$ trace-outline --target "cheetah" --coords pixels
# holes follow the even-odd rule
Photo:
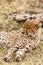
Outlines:
[[[16,61],[22,61],[22,59],[24,59],[26,52],[29,52],[30,50],[34,49],[36,46],[38,46],[40,42],[40,35],[41,35],[41,24],[40,23],[33,20],[29,20],[29,21],[27,21],[24,23],[24,26],[22,27],[24,34],[22,32],[16,36],[15,35],[14,33],[13,35],[8,33],[6,34],[6,32],[5,32],[6,35],[4,35],[6,37],[7,34],[8,34],[9,37],[8,39],[10,38],[11,41],[10,43],[11,44],[11,42],[13,42],[11,46],[8,50],[7,54],[4,57],[3,59],[4,59],[4,61],[8,62],[8,61],[10,61],[12,57],[12,54],[15,53],[16,54],[15,59]],[[3,39],[6,39],[6,38],[3,38],[2,41],[3,42]],[[2,33],[4,33],[2,31],[1,36],[2,36]],[[27,25],[25,26],[25,24]],[[10,37],[12,35],[12,37]],[[27,33],[25,34],[25,33]],[[12,37],[14,37],[12,38]],[[29,31],[29,32],[28,32]],[[10,35],[10,36],[9,36]],[[11,40],[12,39],[12,40]],[[5,43],[6,43],[6,42]]]

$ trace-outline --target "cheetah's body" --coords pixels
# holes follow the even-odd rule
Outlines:
[[[22,58],[25,52],[31,50],[29,49],[34,49],[35,47],[39,45],[41,32],[41,28],[39,28],[36,33],[35,33],[33,37],[31,35],[31,37],[21,33],[17,35],[14,34],[10,32],[11,33],[5,32],[0,32],[0,48],[1,46],[4,47],[8,47],[9,49],[7,55],[5,57],[9,58],[8,59],[7,61],[11,59],[12,55],[12,52],[13,54],[16,50],[16,59],[19,55],[20,58]],[[20,59],[19,58],[19,60],[20,60]]]

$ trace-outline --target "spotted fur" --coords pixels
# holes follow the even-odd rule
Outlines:
[[[33,20],[32,21],[30,20],[29,22],[26,22],[24,24],[26,23],[27,26],[27,23],[28,23],[28,27],[30,27],[30,30],[31,30],[29,33],[29,35],[26,34],[24,34],[21,32],[21,33],[15,36],[15,34],[12,34],[12,33],[2,32],[0,33],[1,36],[0,36],[1,40],[0,41],[2,41],[0,44],[2,44],[2,42],[4,42],[4,40],[8,40],[5,43],[8,45],[8,44],[13,44],[9,47],[8,53],[6,54],[4,58],[5,61],[10,61],[12,57],[12,55],[14,53],[16,54],[16,57],[15,58],[17,61],[21,61],[25,57],[26,52],[30,51],[35,48],[35,47],[38,46],[40,42],[40,35],[41,35],[41,26],[39,26],[40,23],[39,24],[37,23],[37,26],[36,26],[36,22],[35,22]],[[29,30],[29,28],[27,29],[27,27],[26,28],[27,30]],[[6,43],[9,42],[8,44]],[[38,28],[37,26],[39,26]],[[26,30],[25,33],[26,33]],[[30,24],[32,24],[30,25]],[[32,27],[31,26],[32,25]],[[31,28],[33,28],[31,29]],[[33,30],[33,29],[35,29]],[[34,30],[36,30],[34,31]],[[33,31],[31,32],[31,31]],[[30,34],[30,33],[32,33]],[[8,37],[6,38],[6,37]],[[9,41],[10,41],[10,42]],[[0,46],[1,46],[1,45]]]

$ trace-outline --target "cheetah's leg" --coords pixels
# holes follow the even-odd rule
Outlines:
[[[31,49],[35,47],[31,44],[29,43],[22,49],[18,49],[18,51],[16,53],[16,58],[15,56],[16,61],[22,61],[22,60],[25,56],[26,52],[30,51],[30,49],[33,50]]]
[[[18,49],[17,53],[16,51],[16,55],[15,59],[17,62],[22,61],[23,57],[24,59],[25,53],[25,49],[24,48],[22,49]]]
[[[8,52],[4,58],[4,61],[10,61],[11,57],[12,59],[12,54],[16,52],[19,48],[23,48],[21,47],[25,45],[23,44],[22,46],[20,43],[18,44],[19,43],[15,44],[15,46],[9,49]]]
[[[8,52],[4,58],[3,57],[4,61],[8,62],[12,59],[12,55],[15,51],[16,53],[17,48],[10,48],[8,51]]]

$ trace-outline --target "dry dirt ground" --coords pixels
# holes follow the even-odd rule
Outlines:
[[[3,56],[6,54],[7,50],[8,49],[0,49],[0,65],[43,65],[43,30],[42,28],[41,40],[40,44],[35,50],[31,50],[33,51],[27,53],[25,59],[24,58],[23,62],[16,62],[14,61],[10,62],[6,62],[3,60]]]

